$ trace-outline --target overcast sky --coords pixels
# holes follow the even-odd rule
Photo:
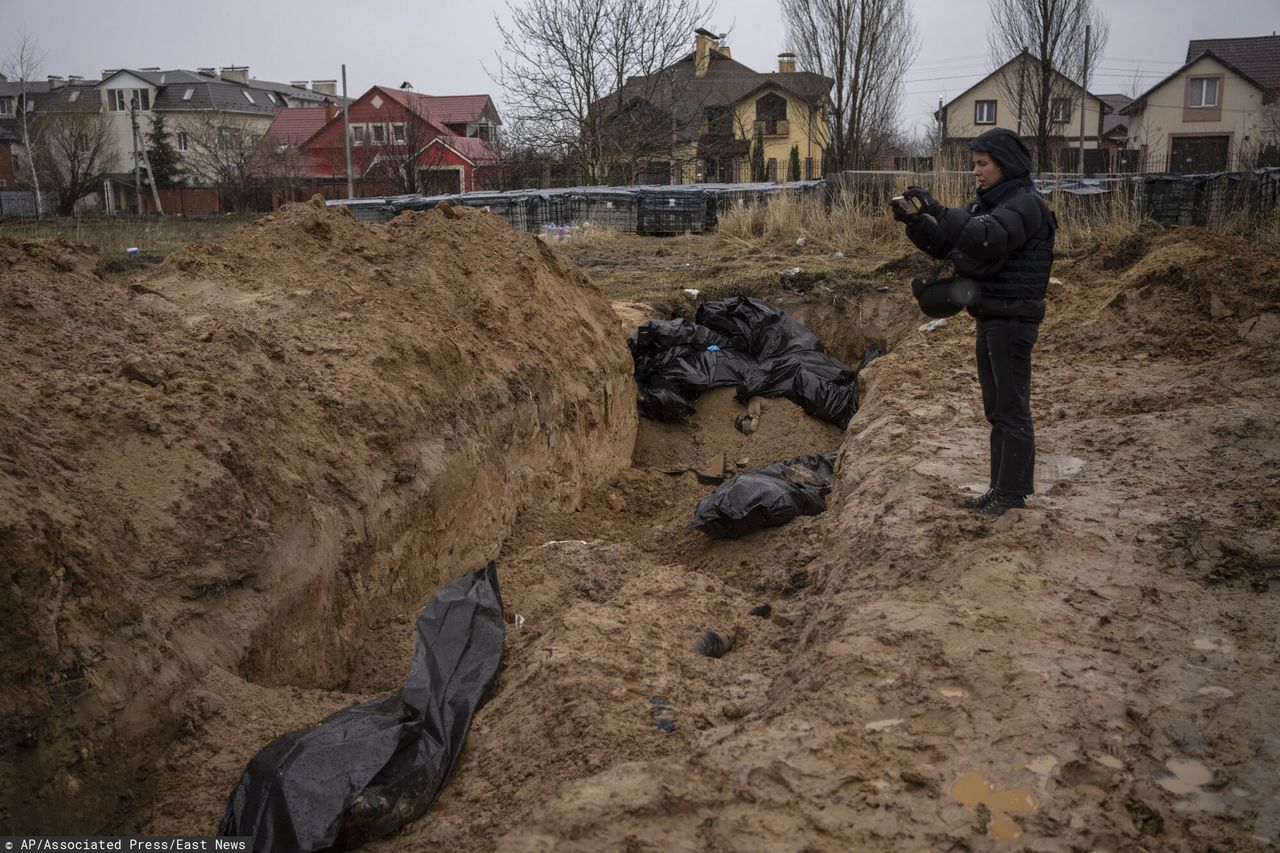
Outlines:
[[[489,0],[354,2],[350,0],[216,0],[211,3],[131,0],[0,0],[0,54],[6,57],[23,29],[34,36],[45,55],[43,74],[98,76],[107,68],[158,66],[165,69],[248,64],[253,77],[278,81],[339,78],[341,63],[347,65],[348,91],[355,96],[374,84],[397,86],[408,80],[418,91],[433,94],[491,93],[502,110],[502,95],[485,70],[494,70],[498,38],[494,15],[507,16],[506,4]],[[1268,35],[1280,30],[1280,0],[1098,0],[1097,5],[1111,21],[1111,39],[1089,87],[1094,94],[1135,93],[1158,81],[1183,63],[1189,39]],[[901,123],[905,128],[923,124],[940,98],[948,102],[990,71],[986,35],[990,14],[985,0],[912,0],[922,44],[919,57],[906,81]],[[734,58],[762,72],[776,69],[776,55],[784,49],[781,14],[776,0],[721,0],[708,28],[728,33]]]

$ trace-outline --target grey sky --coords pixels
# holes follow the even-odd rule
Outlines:
[[[97,76],[106,68],[155,66],[192,69],[205,66],[248,65],[254,77],[279,81],[338,78],[342,62],[348,65],[348,89],[356,95],[376,83],[397,86],[406,81],[429,94],[491,93],[502,108],[502,94],[484,70],[493,68],[498,36],[493,14],[506,15],[505,4],[488,0],[455,0],[451,2],[394,2],[219,0],[215,3],[147,2],[143,0],[0,0],[0,55],[7,56],[21,30],[34,34],[45,54],[44,74]],[[1148,87],[1182,63],[1189,39],[1268,35],[1280,30],[1280,3],[1275,0],[1168,0],[1097,0],[1111,22],[1111,39],[1089,89],[1098,95]],[[940,97],[949,101],[988,72],[986,35],[990,12],[984,0],[913,0],[922,43],[920,56],[906,81],[902,118],[906,128],[924,123]],[[735,59],[761,71],[772,69],[785,44],[777,0],[721,0],[709,28],[729,33]]]

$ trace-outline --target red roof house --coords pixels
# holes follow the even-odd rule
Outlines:
[[[407,193],[458,193],[483,188],[487,175],[499,158],[490,143],[499,120],[488,95],[432,96],[376,85],[349,105],[346,123],[340,109],[282,109],[262,139],[262,154],[278,173],[310,179],[312,187],[305,192],[331,190],[324,194],[345,194],[346,160],[344,141],[350,138],[352,170],[356,196],[368,196]]]

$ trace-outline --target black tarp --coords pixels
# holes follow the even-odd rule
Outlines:
[[[339,711],[310,729],[279,735],[250,760],[229,802],[218,833],[223,836],[253,836],[255,851],[312,851],[330,848],[348,849],[393,831],[423,814],[441,789],[459,756],[474,713],[483,701],[499,667],[503,649],[504,625],[495,564],[491,563],[437,592],[418,617],[415,654],[404,687],[397,693]]]
[[[635,365],[635,375],[643,394],[641,409],[646,416],[665,422],[685,421],[694,411],[694,399],[710,387],[735,386],[740,401],[755,396],[786,397],[801,405],[810,414],[845,428],[858,407],[856,372],[825,352],[825,348],[810,330],[773,305],[749,296],[699,304],[693,323],[684,319],[647,321],[628,341]]]
[[[800,515],[814,515],[826,510],[825,495],[833,482],[835,451],[803,455],[787,461],[775,462],[743,473],[724,483],[698,503],[690,527],[700,530],[713,538],[737,538],[762,528],[781,525]]]

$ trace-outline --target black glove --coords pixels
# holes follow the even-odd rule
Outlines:
[[[901,223],[910,223],[919,215],[910,211],[901,204],[894,203],[890,205],[893,217],[897,221]]]
[[[926,189],[916,186],[909,186],[903,194],[904,198],[914,201],[920,212],[930,215],[936,219],[941,217],[946,210],[945,206],[940,203]]]

